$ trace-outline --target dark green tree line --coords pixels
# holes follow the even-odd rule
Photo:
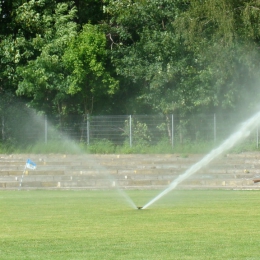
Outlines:
[[[116,65],[117,73],[133,82],[139,90],[136,98],[143,104],[147,104],[150,111],[165,113],[188,113],[202,111],[219,111],[236,110],[240,107],[254,107],[258,101],[259,63],[259,1],[246,1],[210,0],[200,1],[196,0],[186,1],[158,1],[154,0],[144,1],[126,1],[111,1],[106,10],[111,16],[110,24],[113,37],[111,43],[113,48],[112,57]]]
[[[0,0],[0,93],[2,97],[8,93],[9,98],[17,95],[32,107],[49,114],[80,114],[91,113],[95,114],[154,113],[168,113],[187,114],[191,113],[237,110],[241,108],[252,109],[258,104],[259,72],[260,2],[255,0],[132,0],[77,0],[73,1],[59,0]],[[1,111],[8,102],[1,101],[0,107]]]

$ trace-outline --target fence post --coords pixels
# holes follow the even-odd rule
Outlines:
[[[173,113],[171,118],[172,124],[172,134],[171,132],[172,138],[171,137],[172,141],[171,139],[172,145],[172,150],[174,147],[174,116]]]
[[[4,142],[5,138],[5,125],[4,116],[2,116],[2,127],[1,131],[2,135],[2,139]]]
[[[257,145],[256,146],[258,150],[259,144],[259,125],[257,125],[256,133],[256,137],[257,141],[256,139]]]
[[[47,144],[48,138],[47,132],[48,128],[48,126],[47,115],[45,115],[45,120],[44,121],[45,123],[44,124],[45,128],[44,133],[45,139],[44,137],[45,143],[46,144]]]
[[[87,145],[91,144],[90,143],[90,131],[89,133],[90,129],[89,116],[89,114],[87,114]]]
[[[216,115],[214,112],[214,144],[216,141]]]
[[[130,147],[132,147],[132,118],[130,114],[129,119],[129,137]]]

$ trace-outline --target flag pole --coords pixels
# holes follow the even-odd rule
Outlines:
[[[19,191],[21,189],[23,178],[26,171],[27,165],[27,163],[26,163],[23,171],[21,179],[20,178]]]
[[[24,170],[22,174],[22,175],[20,182],[19,189],[20,191],[22,184],[24,175],[26,172],[27,167],[28,169],[32,169],[32,170],[36,169],[36,164],[29,159],[28,159],[25,165]]]

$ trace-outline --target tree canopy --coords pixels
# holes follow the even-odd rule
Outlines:
[[[4,95],[8,95],[8,101],[13,96],[18,95],[30,106],[46,113],[71,114],[87,114],[159,113],[163,114],[172,113],[187,114],[197,112],[209,112],[248,109],[256,109],[259,97],[259,80],[260,2],[255,0],[105,0],[77,0],[73,1],[61,0],[0,0],[0,93],[2,97],[0,107],[6,106],[8,102],[4,102]]]

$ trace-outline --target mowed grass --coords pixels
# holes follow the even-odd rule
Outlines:
[[[260,191],[205,191],[174,190],[150,207],[144,210],[133,209],[120,192],[112,191],[0,191],[0,259],[100,259],[163,259],[179,259],[183,260],[194,259],[249,259],[260,259],[259,247],[260,237]],[[153,190],[146,191],[126,191],[137,206],[142,206],[159,193]]]

